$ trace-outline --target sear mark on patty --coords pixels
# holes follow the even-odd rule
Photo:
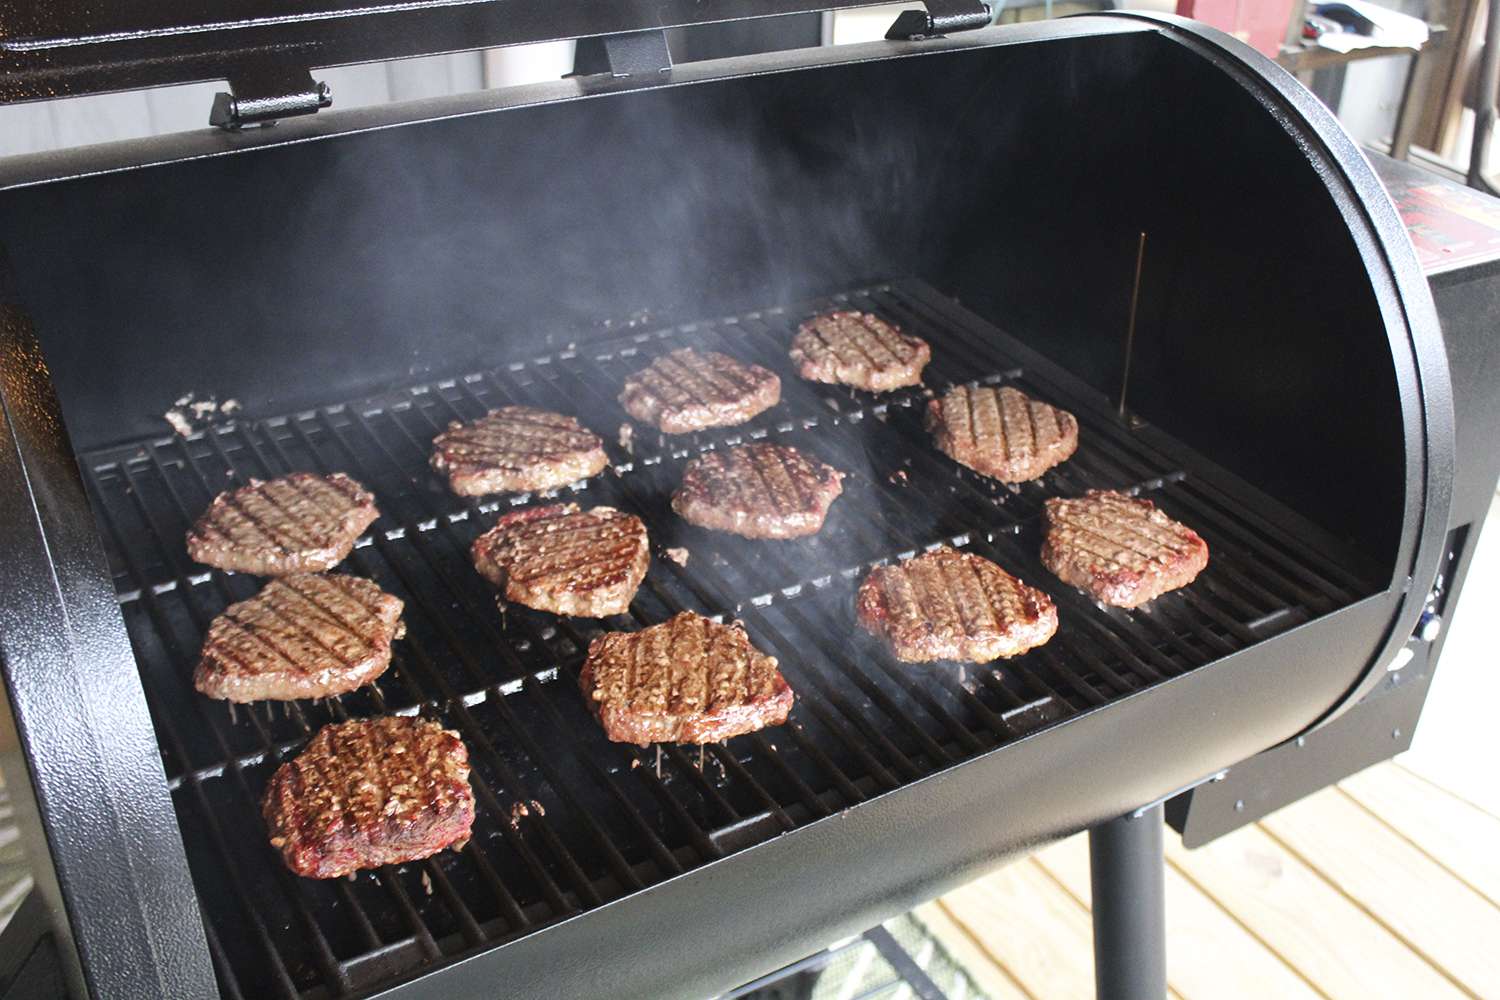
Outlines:
[[[608,506],[582,510],[575,504],[559,504],[525,509],[501,517],[495,526],[475,540],[470,550],[477,570],[500,589],[505,599],[536,609],[569,616],[602,617],[626,612],[647,570],[650,558],[647,530],[641,519]]]
[[[991,561],[974,554],[943,547],[903,562],[871,570],[856,594],[856,618],[867,631],[886,640],[897,659],[907,662],[924,662],[941,659],[980,663],[1017,656],[1050,640],[1059,624],[1055,606],[1047,594],[1022,582]]]
[[[855,311],[835,311],[813,317],[802,324],[793,339],[789,353],[802,378],[818,382],[847,385],[873,392],[880,392],[920,384],[923,370],[931,358],[931,348],[927,342],[870,313]]]
[[[347,557],[361,533],[379,517],[372,494],[342,472],[324,476],[301,472],[268,481],[250,479],[249,485],[219,494],[187,534],[187,552],[195,561],[222,569],[266,576],[327,571]]]
[[[403,602],[366,579],[346,575],[302,574],[276,578],[251,599],[232,604],[210,624],[193,677],[194,688],[208,697],[238,702],[326,697],[351,691],[378,678],[390,665],[392,641],[404,635]]]
[[[422,718],[384,717],[325,725],[297,758],[282,765],[271,778],[261,807],[273,847],[279,851],[290,870],[307,878],[334,878],[361,870],[426,858],[447,848],[460,849],[469,839],[475,809],[467,750],[457,733]]]
[[[670,434],[686,433],[712,427],[738,425],[780,402],[780,379],[762,366],[744,363],[718,352],[682,348],[656,358],[648,367],[627,377],[618,401],[632,417]]]
[[[721,625],[693,612],[683,612],[664,623],[632,633],[611,632],[592,641],[580,675],[581,692],[611,740],[645,746],[654,742],[709,743],[784,723],[791,708],[794,695],[778,668],[777,660],[754,649],[741,624]]]
[[[436,471],[447,475],[452,492],[466,497],[501,492],[518,492],[554,489],[598,474],[609,464],[600,438],[571,417],[526,406],[504,406],[470,423],[454,423],[434,438],[431,465]]]
[[[1018,483],[1034,479],[1069,458],[1077,450],[1079,435],[1077,419],[1070,413],[1030,397],[1012,387],[960,385],[928,403],[926,425],[939,449],[964,466],[1003,482]]]
[[[1040,557],[1047,568],[1065,582],[1082,589],[1103,603],[1129,609],[1192,582],[1208,563],[1208,545],[1195,531],[1165,514],[1150,501],[1116,492],[1094,490],[1077,499],[1047,499],[1044,510],[1045,538]]]
[[[705,453],[692,461],[684,471],[683,479],[671,502],[674,510],[686,520],[698,526],[752,538],[786,539],[816,534],[822,527],[831,504],[842,492],[843,472],[785,445],[758,443]]]

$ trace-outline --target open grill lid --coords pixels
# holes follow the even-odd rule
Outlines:
[[[211,4],[127,0],[106,4],[33,4],[0,0],[0,104],[226,78],[238,96],[318,93],[308,74],[312,68],[539,42],[659,31],[669,28],[873,5],[881,0],[693,0],[451,0],[240,0]],[[989,12],[979,0],[933,0],[915,31],[939,31],[988,23]],[[279,108],[280,114],[297,113],[294,103]]]

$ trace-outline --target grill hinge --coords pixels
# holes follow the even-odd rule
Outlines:
[[[269,125],[282,118],[314,113],[332,103],[331,90],[327,84],[314,81],[309,70],[279,65],[260,65],[249,70],[228,76],[231,93],[216,93],[210,116],[210,124],[228,130],[237,130],[247,125]]]
[[[579,39],[576,44],[573,76],[589,76],[607,74],[614,78],[657,74],[671,69],[672,62],[665,32],[659,29],[648,30]]]
[[[905,10],[900,13],[884,37],[889,40],[915,40],[939,37],[957,32],[989,26],[994,15],[990,4],[981,0],[924,0],[926,10]]]

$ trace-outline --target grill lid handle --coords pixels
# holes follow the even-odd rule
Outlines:
[[[572,76],[584,76],[607,74],[615,78],[631,76],[646,76],[671,70],[672,62],[665,31],[657,29],[578,39],[576,46]]]
[[[230,93],[216,93],[210,115],[209,124],[228,130],[237,130],[247,125],[273,124],[277,119],[313,113],[332,104],[331,90],[326,83],[314,81],[309,70],[280,64],[259,63],[241,73],[229,75]]]
[[[889,40],[914,40],[939,37],[961,31],[977,29],[988,26],[994,15],[989,3],[979,0],[924,0],[926,10],[915,9],[902,11],[884,37]]]

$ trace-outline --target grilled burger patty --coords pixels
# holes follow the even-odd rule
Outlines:
[[[648,367],[627,377],[619,401],[631,417],[671,434],[686,433],[711,427],[742,424],[780,401],[780,380],[774,373],[757,365],[743,363],[721,353],[682,348],[656,358]]]
[[[583,512],[576,504],[559,504],[526,509],[501,517],[495,526],[474,541],[471,552],[477,570],[503,591],[504,598],[532,608],[571,616],[602,617],[626,612],[647,570],[650,558],[646,526],[639,518],[609,507],[596,507]]]
[[[429,857],[446,848],[460,849],[469,839],[475,809],[467,750],[457,734],[432,721],[417,718],[384,717],[328,725],[321,729],[297,758],[281,766],[270,779],[262,807],[272,846],[280,851],[289,869],[306,878],[333,878],[357,871]]]
[[[793,693],[778,669],[776,660],[755,650],[740,624],[721,625],[693,612],[683,612],[664,623],[633,633],[609,633],[593,641],[579,678],[582,693],[611,740],[645,746],[655,742],[708,743],[784,723],[793,704]]]
[[[1013,387],[959,385],[929,403],[925,426],[933,434],[938,448],[959,463],[1003,482],[1016,483],[1034,479],[1069,458],[1078,447],[1078,424],[1073,414],[1033,399]]]
[[[517,492],[552,489],[598,474],[609,464],[600,438],[582,427],[575,418],[526,406],[504,406],[468,424],[454,422],[433,440],[432,468],[448,476],[451,490],[462,496],[475,496],[504,491]]]
[[[817,316],[803,323],[793,339],[789,353],[802,378],[825,383],[841,384],[876,392],[920,384],[922,371],[931,358],[931,349],[928,343],[869,313],[854,311],[836,311]]]
[[[209,697],[237,702],[325,697],[353,690],[382,675],[390,664],[392,641],[405,634],[401,616],[404,603],[366,579],[344,575],[302,574],[275,579],[251,599],[231,605],[210,624],[194,674],[194,688]]]
[[[1160,595],[1190,583],[1208,564],[1208,545],[1195,531],[1167,516],[1150,501],[1115,492],[1094,490],[1077,499],[1050,499],[1045,502],[1044,518],[1046,535],[1041,554],[1043,565],[1065,582],[1082,589],[1105,604],[1131,609]]]
[[[690,463],[672,500],[673,509],[691,524],[752,538],[793,538],[817,533],[822,528],[829,506],[841,493],[844,473],[785,445],[758,443],[705,453]]]
[[[896,658],[909,663],[945,659],[980,663],[1015,656],[1049,641],[1059,624],[1055,606],[1046,593],[1027,585],[987,559],[946,546],[900,563],[871,570],[856,594],[856,617],[866,630],[887,640]]]
[[[222,569],[268,576],[325,571],[340,563],[350,552],[356,539],[379,515],[373,495],[343,473],[321,476],[300,472],[269,481],[250,480],[249,485],[219,494],[187,534],[187,551],[195,561]]]

